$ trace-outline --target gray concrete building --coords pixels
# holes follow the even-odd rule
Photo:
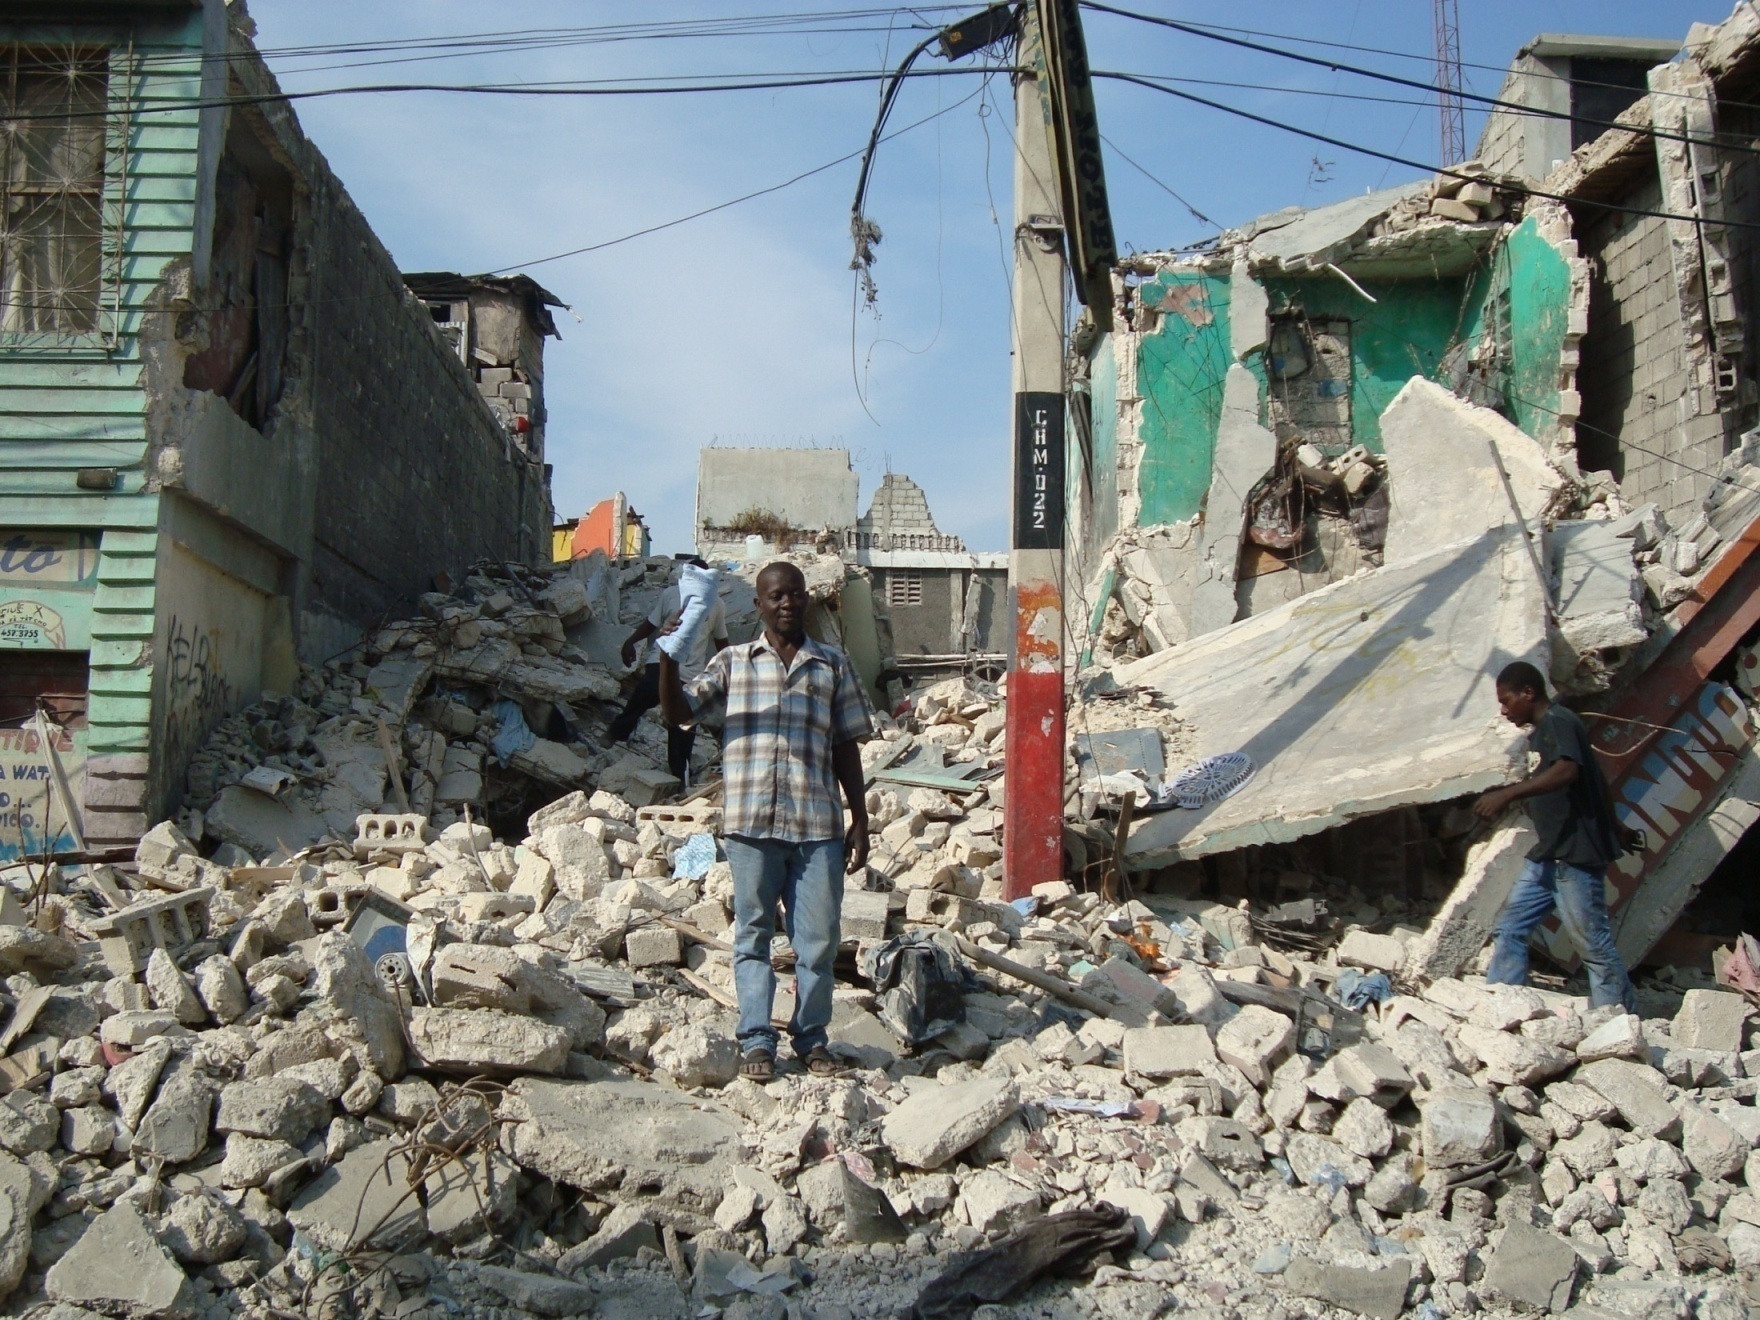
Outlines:
[[[887,473],[854,531],[853,560],[873,572],[876,593],[890,614],[895,655],[901,669],[962,665],[978,658],[998,660],[1006,653],[1007,553],[972,553],[960,538],[939,531],[921,487],[904,474]]]

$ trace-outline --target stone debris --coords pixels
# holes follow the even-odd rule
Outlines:
[[[119,1315],[901,1314],[952,1259],[1061,1214],[1115,1206],[1128,1241],[1075,1288],[1105,1316],[1151,1314],[1157,1306],[1237,1315],[1739,1314],[1748,1280],[1760,1279],[1760,1055],[1747,1053],[1750,1003],[1723,989],[1646,986],[1642,1015],[1592,1010],[1554,990],[1491,987],[1471,975],[1424,980],[1411,971],[1415,913],[1362,884],[1305,878],[1291,900],[1254,909],[1202,896],[1182,866],[1116,883],[1098,817],[1073,821],[1070,879],[1003,901],[999,836],[1003,728],[996,693],[979,680],[928,687],[863,749],[870,777],[871,867],[851,880],[846,960],[905,934],[934,940],[969,979],[952,990],[953,1021],[914,1046],[861,975],[839,972],[831,1047],[847,1067],[840,1076],[809,1076],[789,1059],[763,1085],[737,1076],[731,952],[732,874],[710,843],[719,822],[714,791],[681,803],[648,802],[646,788],[606,762],[508,816],[458,654],[507,640],[518,606],[435,602],[362,657],[378,677],[348,697],[263,706],[314,837],[251,839],[228,807],[156,828],[134,866],[55,874],[25,926],[0,926],[0,956],[14,952],[0,1065],[0,1284],[26,1310],[40,1302]],[[444,806],[435,782],[460,743],[482,750],[483,787]],[[560,692],[547,625],[529,623],[498,674],[531,667]],[[793,1000],[790,952],[779,936],[779,1017]],[[377,725],[405,763],[401,811]]]

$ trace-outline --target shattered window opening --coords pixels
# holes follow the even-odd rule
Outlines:
[[[1286,426],[1303,442],[1313,444],[1329,457],[1340,455],[1353,445],[1351,410],[1351,322],[1343,319],[1311,319],[1299,308],[1291,308],[1272,317],[1267,364],[1267,424],[1282,435]]]
[[[0,50],[0,211],[0,332],[78,334],[97,330],[101,296],[105,126],[108,67],[105,51],[79,48],[56,52],[16,46]]]

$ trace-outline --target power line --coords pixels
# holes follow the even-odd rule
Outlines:
[[[1456,89],[1449,89],[1425,82],[1337,61],[1286,50],[1247,39],[1204,30],[1192,24],[1114,7],[1096,0],[1080,0],[1082,7],[1185,33],[1298,62],[1416,89],[1440,96],[1454,96],[1501,109],[1520,111],[1608,130],[1617,130],[1714,149],[1760,155],[1760,148],[1729,144],[1678,133],[1576,115],[1568,111],[1544,110]]]
[[[298,91],[283,91],[209,99],[135,97],[127,113],[142,114],[291,102],[340,95],[425,92],[518,96],[591,97],[710,93],[842,85],[871,82],[887,76],[883,71],[858,73],[641,87],[603,85],[559,85],[553,82],[526,84],[433,84],[425,83],[361,85]],[[96,109],[0,115],[0,123],[108,118],[119,112],[113,107]],[[902,76],[916,78],[978,75],[982,70],[967,68],[913,70]]]
[[[1203,213],[1171,187],[1123,151],[1106,134],[1100,134],[1104,144],[1123,160],[1177,201],[1199,222],[1219,230],[1224,227]]]
[[[504,29],[487,32],[281,46],[254,46],[247,51],[221,53],[217,58],[229,60],[307,59],[346,55],[452,50],[467,55],[505,50],[557,48],[569,45],[704,37],[831,34],[888,30],[876,27],[796,27],[795,23],[888,18],[957,9],[957,5],[903,6],[845,10],[798,11],[794,13],[599,25],[565,28]],[[188,63],[190,56],[182,51],[162,54],[147,53],[138,58],[145,62]]]
[[[1433,55],[1328,40],[1292,34],[1189,21],[1190,26],[1213,32],[1239,33],[1258,37],[1332,49],[1338,49],[1428,63],[1433,62]],[[1625,91],[1634,90],[1628,85],[1560,75],[1541,69],[1521,70],[1522,77],[1538,81],[1561,82],[1581,87]],[[1508,75],[1513,70],[1507,66],[1488,64],[1462,60],[1462,68],[1482,70]],[[1650,90],[1645,93],[1651,97],[1696,100],[1705,99],[1693,93]],[[1760,109],[1760,104],[1721,99],[1718,105],[1745,109]]]
[[[1459,179],[1465,182],[1483,182],[1482,176],[1404,157],[1305,129],[1165,85],[1137,75],[1095,70],[1092,76],[1131,83],[1267,126],[1357,153],[1437,175]],[[1572,205],[1593,207],[1605,211],[1703,225],[1711,223],[1696,215],[1647,209],[1547,191],[1518,184],[1503,184],[1507,189],[1525,195]],[[1719,227],[1760,230],[1760,222],[1725,219],[1715,222]]]
[[[689,221],[786,188],[806,179],[864,155],[869,148],[865,147],[805,171],[781,182],[671,220],[647,227],[613,239],[552,255],[497,268],[484,273],[494,275],[524,269],[573,256],[600,250],[683,224]],[[885,141],[898,137],[959,108],[979,95],[981,87],[954,104],[884,135],[880,140]]]
[[[617,246],[641,237],[682,225],[690,221],[784,189],[857,158],[862,153],[859,149],[802,172],[786,180],[693,212],[603,241],[567,251],[498,267],[481,274],[498,275]],[[882,140],[897,138],[960,108],[980,95],[981,87],[955,103],[888,133]],[[363,301],[382,296],[378,294],[363,294],[347,298],[315,299],[256,304],[261,307],[285,309]],[[25,303],[14,301],[9,306],[32,311],[91,311],[89,307],[50,303]],[[404,286],[398,285],[398,297]],[[207,309],[211,314],[220,309]]]

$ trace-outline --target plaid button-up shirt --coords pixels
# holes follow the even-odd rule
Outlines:
[[[724,830],[726,834],[801,843],[843,838],[844,815],[833,765],[832,748],[841,742],[871,737],[873,727],[861,681],[845,653],[807,637],[788,667],[762,634],[755,642],[730,646],[714,656],[703,674],[683,686],[695,721],[726,711],[723,736]]]

